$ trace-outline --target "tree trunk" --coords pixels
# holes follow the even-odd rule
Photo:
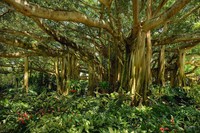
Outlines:
[[[149,30],[147,33],[147,47],[146,62],[147,72],[146,81],[150,83],[147,84],[151,84],[152,82],[152,77],[151,66],[152,52],[151,36],[151,32]]]
[[[24,60],[24,89],[27,94],[28,92],[28,82],[29,76],[28,78],[29,74],[28,70],[29,72],[28,67],[29,67],[28,64],[29,64],[28,57],[25,57]]]
[[[165,46],[161,46],[159,57],[158,60],[159,58],[158,65],[158,70],[159,68],[157,83],[162,86],[165,86]]]
[[[74,80],[78,80],[79,78],[79,68],[78,70],[79,66],[78,61],[74,55],[70,55],[73,57],[71,58],[72,64],[71,62],[72,66],[72,77],[70,77]]]
[[[65,55],[63,58],[62,56],[61,65],[61,91],[63,95],[68,95],[69,90],[68,92],[69,88],[67,84],[67,78],[68,78],[66,73],[67,69],[66,64],[67,66],[66,62],[67,63]],[[68,65],[70,65],[69,63]]]
[[[55,62],[56,79],[57,87],[57,92],[63,95],[68,95],[70,87],[69,84],[70,86],[70,81],[73,79],[78,79],[79,72],[78,69],[76,58],[72,55],[68,54],[68,55],[61,58],[62,59],[57,58]]]
[[[94,95],[94,92],[95,90],[98,86],[98,82],[99,82],[97,78],[95,69],[94,64],[89,64],[88,69],[89,73],[88,88],[88,95]]]
[[[129,63],[128,68],[128,86],[132,99],[132,105],[136,105],[135,106],[139,105],[139,103],[144,103],[144,101],[146,98],[146,91],[148,84],[147,80],[146,79],[147,73],[146,69],[147,67],[145,53],[145,43],[146,33],[145,33],[140,30],[139,31],[137,37],[137,41],[133,44],[134,48],[131,49],[130,57],[127,58],[129,59],[127,63]]]
[[[122,76],[121,78],[122,74],[122,59],[120,62],[121,57],[120,59],[120,55],[119,51],[117,55],[117,53],[114,53],[113,58],[111,61],[111,68],[110,79],[109,84],[110,82],[110,87],[112,88],[112,92],[116,91],[117,92],[118,92],[120,85],[119,86]]]
[[[152,48],[151,35],[151,31],[148,31],[146,36],[147,38],[147,51],[146,58],[146,62],[147,66],[146,64],[147,69],[145,70],[147,70],[147,74],[146,79],[147,85],[150,85],[152,82],[152,77],[151,66],[152,52]],[[146,10],[147,15],[147,19],[150,20],[152,17],[152,0],[147,0],[147,12]],[[148,89],[148,86],[147,87]]]
[[[178,82],[179,86],[183,87],[184,85],[185,87],[185,74],[184,70],[185,62],[185,51],[184,50],[180,50],[179,53],[178,64],[177,62],[178,66]]]
[[[177,85],[177,81],[178,83],[177,78],[177,74],[178,68],[177,63],[171,65],[173,65],[173,68],[170,73],[170,86],[172,87],[176,87]]]
[[[60,78],[59,65],[59,58],[56,58],[54,63],[56,75],[56,79],[57,91],[58,93],[62,93],[61,90],[61,85],[60,81],[61,83]]]

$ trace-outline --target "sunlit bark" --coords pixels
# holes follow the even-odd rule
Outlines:
[[[56,58],[54,64],[56,74],[56,78],[57,92],[60,93],[61,93],[61,86],[60,81],[61,83],[60,78],[59,65],[59,58]]]
[[[33,5],[26,1],[27,0],[20,1],[22,0],[2,0],[4,1],[11,5],[15,8],[20,12],[27,16],[43,18],[49,19],[57,21],[70,21],[78,23],[82,23],[88,26],[92,27],[96,27],[105,29],[111,33],[112,33],[112,30],[108,24],[104,21],[99,21],[93,20],[89,18],[86,15],[79,12],[71,11],[64,11],[54,10],[38,6],[39,5]]]
[[[159,70],[158,75],[158,79],[157,83],[162,86],[165,86],[165,46],[162,46],[160,50],[159,56],[158,60],[159,58],[158,62],[158,66]]]
[[[146,62],[145,55],[145,42],[146,34],[141,31],[138,32],[137,41],[133,45],[135,46],[131,51],[129,63],[129,70],[128,74],[129,74],[128,82],[129,86],[128,87],[130,91],[132,99],[132,105],[137,105],[140,103],[138,102],[143,102],[144,98],[144,90],[146,85],[145,78],[147,75],[146,71],[146,67],[145,60]]]
[[[149,86],[152,82],[152,77],[151,66],[152,52],[152,48],[151,35],[151,31],[148,31],[146,35],[147,40],[146,45],[146,74],[147,72],[146,79],[146,84],[144,92],[144,101],[147,101],[147,96],[146,96],[148,89]],[[148,0],[147,3],[147,18],[148,20],[151,19],[152,15],[152,0]]]
[[[25,57],[24,60],[24,89],[26,93],[28,93],[28,89],[29,85],[28,87],[29,77],[29,68],[28,70],[29,64],[28,57]]]
[[[146,32],[147,31],[155,28],[165,23],[167,23],[165,22],[174,16],[189,3],[192,0],[177,0],[171,7],[171,8],[159,16],[151,19],[145,22],[144,21],[143,28]]]

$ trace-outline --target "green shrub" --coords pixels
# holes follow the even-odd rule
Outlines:
[[[95,132],[98,133],[126,133],[133,132],[137,133],[144,132],[174,132],[199,133],[200,113],[193,104],[189,105],[184,103],[180,104],[176,103],[175,95],[180,97],[185,95],[181,90],[177,90],[173,94],[160,96],[160,98],[155,100],[151,106],[130,107],[130,99],[128,95],[122,95],[117,93],[105,94],[98,94],[94,97],[88,96],[83,98],[73,95],[65,96],[61,96],[54,92],[42,92],[40,95],[32,93],[25,95],[14,89],[11,89],[11,91],[7,91],[7,95],[0,101],[0,106],[2,109],[0,113],[0,118],[1,122],[0,127],[0,132],[13,132],[18,133],[27,132],[36,133],[50,132],[54,133],[61,132],[72,132],[82,133],[86,132],[91,133]],[[166,96],[170,99],[161,99]]]

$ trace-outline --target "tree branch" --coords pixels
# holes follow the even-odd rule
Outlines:
[[[139,23],[139,0],[132,0],[133,8],[133,27],[138,27]]]
[[[159,5],[153,13],[153,16],[157,16],[157,15],[165,4],[166,4],[168,0],[162,0]]]
[[[30,43],[26,43],[18,39],[12,39],[4,36],[0,36],[0,42],[5,44],[8,45],[18,47],[25,49],[34,51],[39,53],[44,56],[54,56],[52,57],[57,56],[62,54],[58,51],[53,49],[48,48],[45,46],[41,44],[37,43],[32,44]]]
[[[2,52],[4,53],[0,53],[0,57],[9,58],[20,58],[28,56],[42,56],[38,54],[37,53],[29,52],[28,53],[24,52],[8,53]]]
[[[170,21],[169,23],[177,23],[185,19],[186,18],[195,11],[199,9],[200,7],[200,5],[198,5],[198,6],[193,8],[190,10],[184,15],[180,18],[179,19]]]
[[[187,75],[193,73],[194,73],[194,72],[198,67],[199,66],[195,66],[193,69],[188,72],[184,73]]]
[[[169,9],[164,13],[160,16],[156,17],[144,22],[142,26],[145,31],[147,31],[155,28],[165,23],[174,16],[189,3],[192,0],[177,0],[171,7],[170,9]]]
[[[113,0],[97,0],[101,3],[105,6],[105,7],[109,9],[111,5]]]
[[[200,41],[196,41],[196,43],[194,40],[194,42],[184,45],[178,48],[178,49],[185,50],[189,50],[193,48],[199,44],[200,42]]]
[[[6,11],[1,14],[0,13],[0,17],[2,17],[11,11],[9,8],[7,11]]]
[[[199,41],[200,43],[200,35],[199,33],[197,34],[190,34],[190,35],[188,34],[184,35],[180,35],[172,36],[165,38],[161,40],[155,41],[156,40],[151,40],[153,41],[155,46],[164,45],[172,44],[182,42],[186,43],[187,42],[195,42]]]
[[[59,42],[60,44],[67,47],[68,48],[70,48],[79,53],[82,58],[83,61],[85,57],[86,59],[84,60],[91,60],[91,59],[95,61],[98,65],[99,64],[98,60],[94,53],[88,49],[82,47],[76,44],[76,43],[64,36],[59,34],[54,30],[48,27],[38,19],[37,18],[33,18],[33,20],[37,23],[39,27],[43,30],[49,35],[53,37],[55,41]]]
[[[34,34],[28,31],[19,31],[12,29],[0,29],[0,33],[5,34],[10,34],[19,36],[20,35],[24,37],[25,36],[32,38],[38,41],[42,41],[41,40],[45,41],[54,40],[50,37],[44,37],[46,38],[39,36],[41,35]]]
[[[27,16],[34,17],[36,17],[48,19],[56,21],[70,21],[78,23],[81,23],[86,25],[92,27],[102,28],[106,30],[110,33],[112,34],[113,32],[109,25],[105,21],[101,20],[102,21],[93,20],[89,18],[86,15],[79,12],[71,11],[66,11],[54,10],[47,8],[40,7],[40,6],[28,3],[26,0],[2,0],[5,2],[11,5],[18,11]]]

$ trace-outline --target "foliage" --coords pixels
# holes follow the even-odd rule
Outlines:
[[[87,90],[88,82],[84,80],[71,80],[70,82],[69,80],[70,92],[73,93],[74,93],[82,95],[86,94]]]
[[[200,22],[198,22],[194,24],[193,29],[195,30],[196,29],[200,29]]]
[[[13,80],[14,80],[14,76],[12,74],[8,74],[4,75],[1,74],[0,77],[0,91],[5,90],[3,89],[14,87]]]
[[[85,89],[87,86],[87,81],[83,80],[71,80],[69,84],[71,89],[78,90]]]
[[[99,83],[99,87],[104,90],[109,89],[109,82],[105,81],[103,81]]]
[[[57,86],[61,86],[61,90],[69,90],[63,87],[68,87],[65,82],[70,81],[70,92],[75,92],[82,93],[81,83],[71,79],[77,79],[79,71],[89,74],[88,78],[90,82],[95,82],[96,78],[110,82],[100,81],[99,87],[103,90],[118,90],[118,80],[121,88],[133,89],[131,93],[135,95],[137,93],[141,96],[146,95],[140,86],[148,86],[151,78],[146,73],[146,67],[148,71],[150,65],[153,72],[155,69],[157,74],[152,74],[152,80],[156,80],[160,67],[159,58],[160,45],[166,45],[166,70],[170,72],[180,70],[176,65],[177,55],[178,50],[187,52],[191,49],[191,56],[199,51],[199,47],[193,48],[194,46],[199,44],[199,1],[197,0],[183,2],[172,0],[165,1],[163,0],[154,0],[150,5],[149,1],[141,1],[138,6],[132,0],[110,1],[111,3],[105,5],[106,0],[97,1],[85,0],[74,0],[68,1],[50,0],[52,1],[30,0],[25,2],[21,1],[9,1],[3,0],[0,5],[0,27],[0,42],[1,56],[10,59],[8,60],[0,59],[1,66],[5,66],[7,71],[13,69],[11,72],[23,72],[23,57],[29,57],[30,79],[30,83],[38,94],[42,93],[49,84],[50,79],[55,86],[55,74],[57,78]],[[190,65],[186,70],[192,70],[198,63],[196,58],[195,61],[185,63]],[[149,30],[151,35],[145,35],[141,39],[150,41],[140,41],[139,33],[145,30],[144,34]],[[136,85],[140,88],[130,87],[135,84],[133,79],[136,79]],[[146,42],[152,42],[152,48],[145,48],[151,46]],[[58,62],[58,71],[54,68]],[[141,48],[136,46],[141,42]],[[67,63],[63,63],[65,58],[67,58]],[[198,74],[200,72],[198,68],[195,72]],[[72,76],[73,70],[77,75]],[[0,79],[0,83],[7,81]],[[17,3],[21,3],[21,6],[16,6]],[[95,88],[89,87],[92,92]],[[149,62],[152,60],[151,65],[145,62]],[[32,8],[28,9],[30,3]],[[148,58],[144,60],[139,57]],[[39,70],[39,74],[34,72]],[[33,13],[40,12],[40,8],[42,13]],[[12,58],[16,58],[14,62]],[[136,68],[133,72],[132,68]],[[69,78],[64,80],[62,78]],[[59,15],[55,14],[59,12]],[[133,57],[131,54],[135,54]],[[145,64],[140,66],[139,64]]]
[[[46,132],[75,132],[79,133],[86,132],[114,133],[143,132],[179,132],[198,133],[200,130],[200,123],[199,119],[200,115],[200,111],[196,108],[195,103],[188,104],[184,102],[178,103],[176,98],[186,98],[184,90],[176,88],[176,91],[166,93],[167,89],[159,96],[155,96],[153,91],[153,96],[149,98],[149,102],[150,106],[131,107],[129,95],[124,95],[116,93],[106,94],[101,94],[97,93],[96,97],[92,97],[88,96],[83,98],[76,95],[70,95],[66,97],[60,96],[54,92],[44,92],[39,95],[33,91],[26,95],[22,93],[22,90],[10,89],[3,93],[3,97],[0,102],[1,111],[0,116],[1,123],[0,126],[0,132],[35,132],[39,133]],[[164,99],[164,96],[173,96],[172,99]]]
[[[187,92],[187,96],[192,98],[196,100],[195,101],[199,104],[200,104],[200,96],[199,98],[200,94],[200,85],[194,85],[191,87],[184,87],[183,89]]]

